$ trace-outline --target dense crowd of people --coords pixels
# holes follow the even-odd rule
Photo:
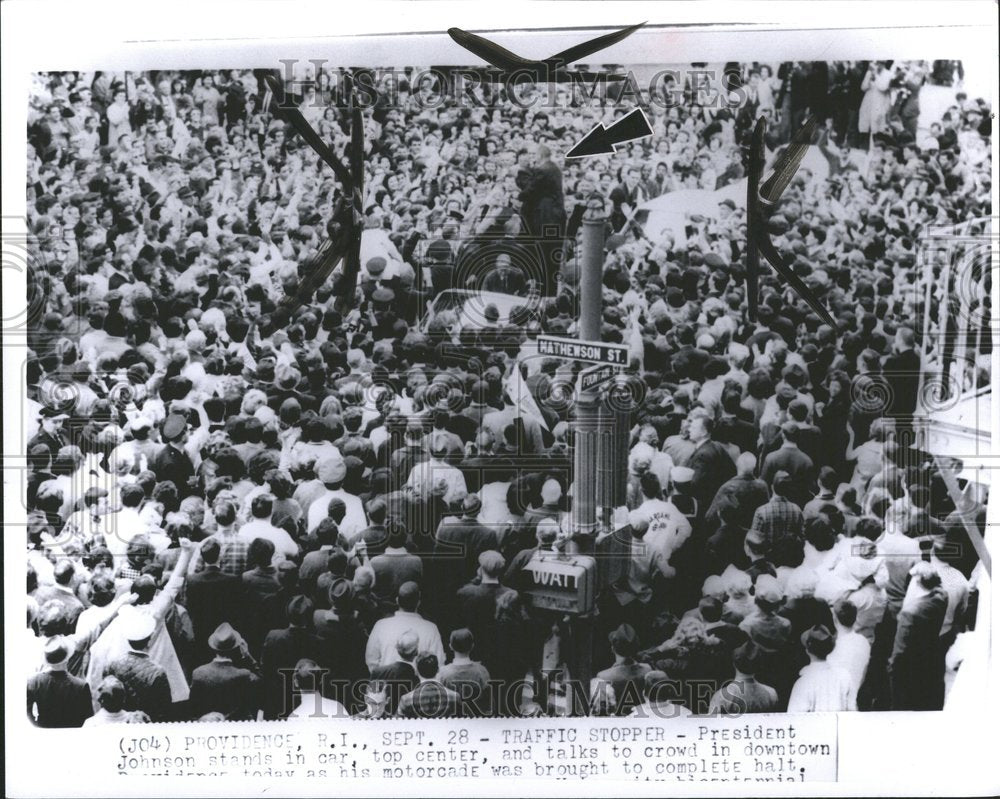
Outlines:
[[[973,621],[978,559],[967,528],[986,528],[982,496],[946,489],[962,464],[938,465],[912,445],[925,305],[918,241],[923,230],[990,214],[990,107],[959,92],[940,120],[918,128],[922,84],[953,85],[953,62],[727,64],[744,88],[739,107],[696,105],[697,87],[682,81],[685,102],[646,109],[654,134],[605,156],[564,162],[561,155],[601,119],[619,115],[612,96],[582,101],[563,91],[552,109],[507,103],[500,88],[483,104],[427,102],[440,78],[414,76],[367,110],[361,271],[352,303],[335,303],[336,274],[286,320],[276,311],[314,266],[341,189],[330,171],[275,110],[265,83],[252,71],[37,74],[29,111],[28,206],[31,251],[27,445],[27,714],[46,728],[183,719],[516,715],[553,712],[549,649],[561,618],[534,606],[526,565],[542,551],[596,552],[606,561],[591,624],[594,682],[586,686],[587,712],[681,714],[941,708],[948,650]],[[607,217],[602,340],[629,345],[628,375],[642,386],[630,408],[622,526],[585,541],[572,530],[573,407],[552,392],[568,366],[533,349],[537,334],[577,335],[579,234],[588,203]],[[769,117],[769,148],[782,147],[808,114],[817,114],[829,176],[798,175],[768,223],[776,247],[837,319],[831,328],[771,275],[762,277],[758,320],[749,321],[743,278],[746,213],[729,200],[711,217],[691,215],[685,237],[645,235],[639,205],[678,188],[719,189],[744,177],[747,139],[758,116]],[[326,143],[342,154],[351,137],[349,112],[329,100],[341,73],[330,69],[293,99]],[[535,402],[522,404],[510,391],[514,371]]]

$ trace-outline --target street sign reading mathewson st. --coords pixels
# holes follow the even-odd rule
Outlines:
[[[538,335],[537,340],[538,354],[579,361],[614,365],[623,367],[628,365],[628,347],[623,344],[608,343]]]

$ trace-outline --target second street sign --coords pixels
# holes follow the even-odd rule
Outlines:
[[[579,377],[580,390],[585,391],[595,387],[613,378],[616,372],[616,368],[610,364],[601,364],[591,367],[589,367],[580,372]]]

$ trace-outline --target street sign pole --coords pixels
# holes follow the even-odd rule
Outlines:
[[[579,550],[586,554],[594,554],[596,536],[598,532],[597,511],[598,470],[607,447],[604,434],[609,416],[601,407],[599,388],[601,383],[592,383],[588,388],[578,391],[574,411],[574,488],[572,506],[573,535]],[[602,281],[606,220],[602,201],[590,206],[583,217],[579,280],[580,316],[577,336],[583,341],[600,342],[602,313]],[[592,668],[593,620],[588,617],[571,621],[572,639],[572,676],[589,690]]]

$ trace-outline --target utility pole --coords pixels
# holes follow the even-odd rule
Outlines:
[[[602,416],[598,389],[590,389],[578,392],[573,412],[574,443],[574,487],[572,509],[573,535],[582,553],[591,554],[597,532],[598,472],[601,465],[601,448]],[[591,203],[582,219],[582,238],[579,277],[580,309],[578,336],[581,340],[600,341],[602,310],[602,277],[604,254],[604,234],[606,219],[602,200]]]

